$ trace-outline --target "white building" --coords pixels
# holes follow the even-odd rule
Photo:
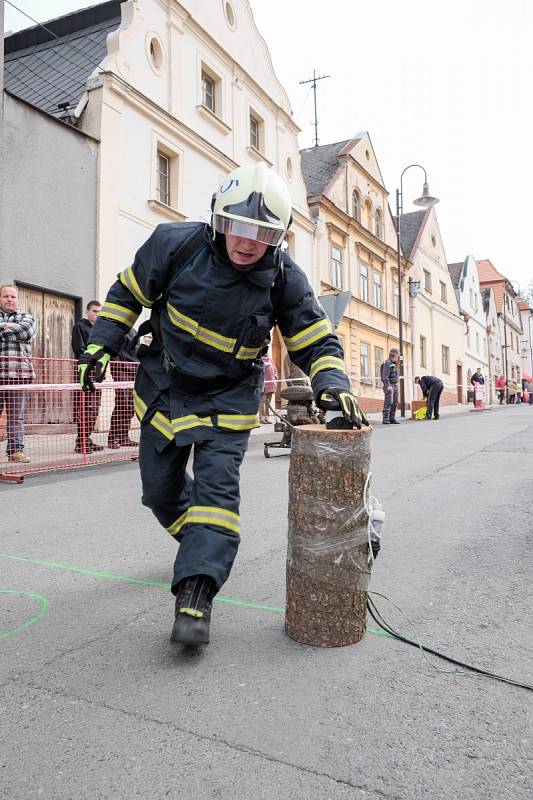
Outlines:
[[[47,23],[59,40],[39,28],[30,30],[31,47],[12,48],[6,63],[6,86],[17,95],[33,92],[33,101],[49,113],[61,114],[57,106],[68,104],[69,121],[100,141],[97,216],[96,292],[101,300],[118,272],[130,263],[134,253],[159,223],[209,217],[211,196],[226,174],[238,165],[263,161],[275,168],[289,184],[294,206],[294,220],[290,236],[290,252],[312,279],[314,225],[308,214],[306,191],[300,168],[296,126],[285,90],[276,78],[266,44],[256,28],[248,0],[128,0],[122,3],[106,2]],[[81,53],[78,60],[72,52],[72,46]],[[50,65],[45,77],[43,61]]]
[[[464,346],[464,373],[466,386],[470,388],[470,378],[479,366],[487,383],[489,378],[489,366],[486,323],[486,319],[480,287],[476,260],[472,255],[468,255],[463,262],[449,264],[448,268],[452,279],[460,311],[466,323],[466,328]]]
[[[409,304],[413,346],[413,376],[428,374],[441,378],[444,385],[441,403],[455,404],[466,401],[463,370],[465,323],[460,314],[458,303],[447,264],[446,256],[435,210],[430,208],[424,211],[417,211],[405,214],[401,218],[401,243],[404,254],[414,264],[409,277],[410,297]]]
[[[492,287],[481,288],[481,292],[485,314],[486,323],[488,358],[488,370],[489,384],[487,394],[487,402],[492,403],[496,403],[497,395],[494,386],[496,378],[504,375],[504,366],[502,356],[502,346],[497,311],[496,300],[494,291]]]
[[[529,303],[520,299],[518,302],[518,307],[522,322],[523,333],[521,339],[522,375],[533,376],[533,303]]]

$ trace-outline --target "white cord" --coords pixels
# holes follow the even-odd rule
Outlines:
[[[383,514],[382,507],[378,499],[370,493],[370,488],[372,476],[370,471],[366,478],[363,491],[363,498],[364,508],[368,518],[367,531],[369,549],[368,560],[368,565],[371,568],[375,560],[372,549],[372,539],[381,543],[381,535],[374,525],[374,514],[379,511]]]

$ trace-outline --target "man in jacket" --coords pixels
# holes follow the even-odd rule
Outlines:
[[[399,358],[399,352],[397,348],[392,348],[389,353],[389,357],[385,360],[381,366],[381,378],[383,385],[384,396],[383,419],[383,424],[400,424],[395,418],[398,401],[398,369],[397,365]]]
[[[422,390],[423,396],[427,401],[427,411],[426,420],[434,419],[439,420],[439,407],[440,399],[443,389],[443,384],[442,380],[434,376],[428,375],[415,377],[415,384],[418,384]]]
[[[24,413],[27,393],[21,390],[11,390],[3,387],[30,383],[33,378],[31,340],[35,334],[35,324],[32,316],[17,308],[18,298],[18,289],[12,285],[2,285],[0,289],[0,387],[0,415],[6,407],[7,425],[7,455],[10,461],[27,464],[30,460],[24,453]]]
[[[302,270],[280,249],[291,220],[291,200],[286,186],[278,175],[262,164],[232,171],[213,198],[211,224],[173,223],[160,225],[137,253],[132,266],[121,272],[109,292],[79,367],[81,384],[90,389],[92,368],[97,381],[103,374],[110,355],[119,351],[126,331],[131,328],[143,307],[152,308],[153,344],[140,347],[134,399],[136,412],[141,421],[140,464],[144,502],[179,545],[171,589],[176,598],[171,641],[187,644],[208,643],[212,599],[228,577],[239,546],[239,472],[251,429],[258,426],[263,379],[262,355],[266,352],[272,327],[278,324],[292,360],[309,375],[318,402],[324,409],[339,410],[358,427],[368,423],[351,394],[342,349]],[[194,480],[185,472],[192,448]]]
[[[84,396],[77,390],[74,394],[74,407],[77,426],[77,435],[74,452],[87,454],[103,450],[103,446],[96,443],[90,438],[96,424],[101,402],[101,392],[88,393]],[[75,358],[79,359],[86,350],[93,327],[101,310],[101,304],[95,300],[91,300],[86,307],[86,316],[73,326],[71,338],[71,346]]]
[[[123,387],[114,387],[115,401],[111,418],[107,446],[111,449],[118,449],[122,447],[137,447],[138,443],[129,438],[129,431],[134,413],[133,393],[131,388]],[[133,327],[127,334],[122,347],[117,356],[112,358],[110,362],[111,374],[115,382],[134,382],[136,374],[138,361],[136,354],[138,334]]]

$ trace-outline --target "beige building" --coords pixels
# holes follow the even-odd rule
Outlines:
[[[465,324],[460,314],[458,303],[449,271],[442,239],[434,207],[426,210],[403,214],[401,220],[401,244],[403,253],[413,264],[408,281],[409,297],[409,308],[413,348],[413,375],[429,374],[442,379],[444,386],[441,404],[464,402],[465,394],[462,387],[464,382],[463,369]]]
[[[391,347],[398,347],[399,340],[397,259],[395,226],[388,204],[388,196],[368,132],[364,132],[349,140],[301,150],[302,169],[307,186],[308,203],[316,226],[315,262],[318,266],[318,284],[321,295],[349,291],[350,297],[337,331],[344,345],[346,363],[353,390],[366,411],[380,410],[384,401],[379,369]],[[407,312],[403,327],[405,375],[412,376],[410,326]],[[406,278],[402,296],[404,310],[408,309]],[[404,258],[403,269],[408,274],[411,264]],[[405,400],[411,399],[408,388]]]
[[[494,292],[501,340],[503,373],[506,380],[521,381],[523,365],[522,358],[522,343],[523,333],[522,320],[519,305],[520,299],[511,282],[497,270],[489,259],[476,261],[479,283],[482,288],[492,288]]]

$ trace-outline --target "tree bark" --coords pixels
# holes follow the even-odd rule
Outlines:
[[[357,643],[366,632],[366,604],[369,579],[367,526],[368,522],[363,497],[365,482],[370,469],[371,427],[358,430],[327,430],[321,424],[294,428],[293,432],[289,479],[289,522],[287,568],[287,598],[285,626],[287,635],[302,643],[322,647],[333,647]]]

